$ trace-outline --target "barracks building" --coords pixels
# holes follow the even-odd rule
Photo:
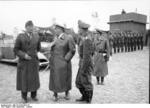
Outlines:
[[[127,31],[140,32],[144,32],[146,31],[147,17],[148,16],[132,12],[130,13],[124,13],[115,15],[111,15],[108,23],[110,26],[110,31],[112,32],[118,30],[123,31]]]
[[[147,16],[142,14],[140,14],[133,12],[128,13],[124,12],[123,12],[120,14],[112,15],[110,16],[108,24],[110,25],[110,32],[113,32],[111,33],[118,31],[129,31],[143,33],[145,34],[146,32]],[[145,36],[144,37],[145,39]]]

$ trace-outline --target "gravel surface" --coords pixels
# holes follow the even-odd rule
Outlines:
[[[144,47],[144,49],[139,51],[124,53],[119,53],[115,54],[112,56],[112,60],[108,62],[109,71],[109,75],[105,78],[105,85],[98,85],[97,86],[95,77],[92,77],[92,81],[94,86],[94,93],[92,103],[96,104],[111,103],[148,103],[149,80],[149,51],[148,47]],[[41,70],[40,73],[40,81],[41,85],[39,90],[38,91],[38,97],[39,101],[35,102],[30,99],[30,95],[28,95],[29,103],[47,103],[47,104],[51,103],[55,104],[57,103],[64,104],[62,103],[76,104],[75,99],[79,98],[81,96],[78,90],[75,86],[75,79],[77,74],[78,66],[78,57],[77,52],[76,54],[72,60],[73,74],[72,85],[72,89],[70,92],[71,99],[69,100],[65,100],[64,98],[65,94],[60,92],[59,96],[59,100],[58,102],[54,102],[52,96],[53,96],[53,92],[49,91],[48,87],[49,83],[49,76],[50,72],[49,70],[45,71]],[[20,96],[20,92],[16,90],[16,66],[0,63],[0,103],[21,103],[23,102]]]

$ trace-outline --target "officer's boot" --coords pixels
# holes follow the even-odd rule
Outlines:
[[[116,48],[114,48],[114,53],[116,53]]]
[[[143,43],[141,46],[141,50],[143,50]]]
[[[87,103],[91,103],[93,95],[93,90],[89,90],[91,91],[86,91],[86,95],[87,93],[86,97],[86,101]]]
[[[85,90],[80,88],[79,90],[82,95],[81,98],[75,100],[81,102],[83,101],[86,101],[86,94]]]
[[[27,92],[21,92],[21,96],[25,104],[26,103],[28,102],[27,97]]]
[[[121,52],[123,52],[123,48],[122,46]]]
[[[130,48],[128,46],[128,52],[130,52]]]
[[[54,101],[58,101],[58,93],[54,92],[54,96],[53,94],[54,98]]]
[[[140,48],[138,44],[138,46],[138,51]]]
[[[104,77],[101,77],[101,85],[104,85]]]
[[[99,77],[96,77],[97,81],[98,86],[100,84],[99,81]]]

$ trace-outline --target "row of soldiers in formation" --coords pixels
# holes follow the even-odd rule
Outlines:
[[[143,33],[131,32],[117,32],[113,33],[113,34],[109,36],[109,40],[111,47],[112,48],[114,49],[114,53],[121,52],[128,52],[132,51],[141,50],[143,49],[143,38],[144,34]]]

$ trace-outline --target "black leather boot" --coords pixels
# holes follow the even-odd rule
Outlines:
[[[97,82],[98,86],[100,84],[99,81],[99,77],[96,77]]]
[[[33,101],[38,101],[37,96],[36,98],[37,94],[37,91],[33,91],[32,93],[31,91],[31,97]]]
[[[85,98],[86,94],[84,90],[85,89],[79,89],[80,93],[82,94],[81,98],[75,100],[79,102],[84,101],[87,99]]]
[[[87,95],[85,96],[87,96],[86,101],[87,103],[91,103],[93,95],[93,90],[89,90],[91,91],[86,91]]]
[[[27,103],[28,102],[27,97],[27,92],[21,92],[22,100],[23,98],[24,103]]]
[[[54,95],[54,101],[58,101],[58,95],[55,91],[53,97]]]

